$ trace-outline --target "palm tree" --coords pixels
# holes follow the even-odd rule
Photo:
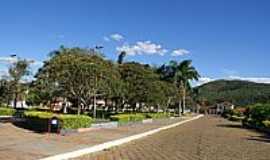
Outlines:
[[[180,63],[179,63],[177,67],[176,74],[175,74],[178,86],[178,87],[181,91],[182,97],[183,106],[182,104],[182,113],[184,113],[186,103],[186,99],[187,91],[191,89],[191,86],[190,81],[194,80],[198,80],[200,76],[196,69],[191,65],[192,61],[190,60],[185,60]]]
[[[200,76],[196,69],[191,65],[192,61],[190,60],[185,60],[179,63],[178,63],[175,61],[170,61],[168,65],[162,65],[158,70],[159,74],[160,72],[162,76],[161,78],[165,80],[169,81],[175,84],[178,89],[178,91],[177,95],[179,95],[178,103],[179,111],[179,116],[181,113],[180,111],[181,109],[183,114],[184,112],[186,103],[186,99],[187,91],[191,89],[191,86],[190,81],[194,80],[198,80],[198,79]]]

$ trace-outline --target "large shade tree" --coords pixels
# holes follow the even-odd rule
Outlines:
[[[134,62],[127,62],[119,65],[120,75],[121,73],[121,78],[126,88],[125,101],[133,110],[137,109],[142,110],[143,107],[153,107],[165,109],[168,105],[169,101],[173,96],[173,92],[174,88],[170,83],[160,80],[160,76],[156,73],[155,69],[150,66]]]
[[[97,96],[108,96],[114,90],[111,88],[116,86],[112,83],[118,79],[117,71],[111,62],[104,59],[104,57],[92,49],[71,48],[67,48],[61,47],[59,50],[55,51],[51,54],[51,59],[48,61],[46,63],[37,76],[37,84],[43,84],[43,87],[49,86],[54,88],[54,93],[58,93],[58,96],[64,97],[71,101],[75,102],[77,109],[77,113],[80,114],[82,110],[88,108],[92,104],[92,109],[95,117],[96,107],[96,100]],[[52,92],[51,95],[55,96]]]

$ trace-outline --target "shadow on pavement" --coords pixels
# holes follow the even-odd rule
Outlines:
[[[267,143],[270,143],[270,135],[266,134],[264,134],[260,136],[252,136],[249,138],[246,139],[248,140],[255,141]]]
[[[218,124],[217,127],[230,128],[237,128],[244,129],[241,124]]]
[[[17,127],[19,128],[23,128],[24,129],[29,130],[36,133],[46,133],[46,129],[42,128],[29,125],[26,121],[14,121],[12,124]]]
[[[230,128],[235,128],[242,129],[251,130],[255,132],[262,134],[258,136],[251,136],[247,138],[247,140],[254,141],[262,142],[266,143],[270,143],[270,135],[266,133],[255,129],[243,127],[241,124],[218,124],[217,127]]]

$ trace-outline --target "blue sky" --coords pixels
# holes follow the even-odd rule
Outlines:
[[[6,0],[1,2],[0,9],[0,72],[7,68],[7,56],[15,52],[19,57],[42,61],[47,58],[48,53],[62,45],[69,47],[79,46],[84,47],[92,47],[96,45],[104,45],[103,51],[108,58],[115,60],[117,56],[117,49],[128,49],[130,53],[126,60],[134,60],[151,64],[160,64],[172,60],[192,59],[195,67],[199,70],[205,81],[220,78],[235,78],[266,82],[270,82],[270,65],[268,61],[270,57],[270,0],[206,0],[202,1],[196,0],[147,0],[116,0],[112,1],[106,0],[56,0],[37,1],[33,0]],[[176,54],[179,56],[171,56]]]

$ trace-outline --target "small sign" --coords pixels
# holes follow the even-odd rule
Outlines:
[[[54,118],[51,122],[52,125],[57,125],[58,121],[55,119]]]

